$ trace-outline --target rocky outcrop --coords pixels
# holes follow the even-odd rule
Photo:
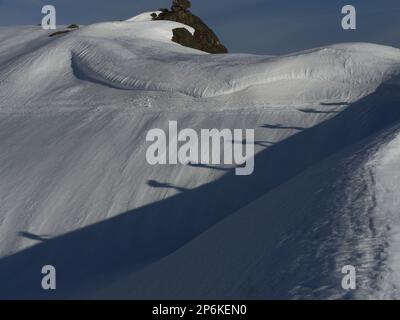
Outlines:
[[[173,30],[173,41],[182,45],[210,53],[215,54],[228,52],[227,48],[222,44],[216,35],[201,19],[190,12],[191,4],[190,0],[173,0],[171,10],[164,10],[157,16],[152,18],[155,20],[167,20],[182,23],[195,29],[194,36],[186,28],[178,28]]]

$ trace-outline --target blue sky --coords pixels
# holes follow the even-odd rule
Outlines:
[[[400,0],[279,0],[192,0],[193,6],[192,11],[204,19],[215,31],[231,52],[243,52],[265,54],[280,54],[340,42],[357,41],[378,43],[400,47]],[[41,20],[41,7],[45,4],[52,4],[56,6],[58,23],[63,24],[75,23],[86,24],[94,22],[125,19],[144,11],[154,10],[161,7],[169,7],[172,0],[0,0],[0,25],[38,24]],[[353,4],[357,10],[357,31],[344,31],[341,27],[341,7],[347,4]]]

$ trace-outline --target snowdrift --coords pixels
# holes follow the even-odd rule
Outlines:
[[[250,96],[264,95],[261,91],[269,88],[273,101],[275,95],[287,96],[284,87],[292,86],[293,96],[299,96],[294,103],[299,100],[308,103],[330,99],[336,101],[353,102],[372,92],[384,81],[390,79],[394,72],[393,67],[398,61],[399,49],[367,44],[346,44],[317,49],[281,57],[269,57],[250,55],[211,55],[192,49],[181,46],[171,41],[173,28],[186,26],[168,21],[148,21],[145,14],[126,21],[95,24],[82,28],[32,50],[27,44],[28,52],[9,59],[8,63],[2,63],[0,81],[5,82],[1,89],[3,102],[9,105],[14,99],[19,104],[33,103],[43,97],[43,92],[61,101],[60,90],[65,90],[66,85],[73,86],[80,81],[104,85],[112,88],[129,90],[162,91],[198,98],[216,97],[256,88],[258,92],[251,91]],[[6,40],[10,45],[25,38],[16,37],[11,34]],[[22,87],[21,93],[14,91]],[[26,28],[24,33],[31,33]],[[186,27],[192,33],[192,28]]]
[[[399,119],[400,49],[370,44],[340,44],[279,57],[238,54],[210,55],[171,42],[173,28],[185,26],[165,21],[151,21],[147,13],[124,22],[110,22],[91,25],[55,38],[47,37],[49,33],[34,27],[0,28],[0,249],[0,298],[292,298],[343,298],[398,297],[398,231],[396,181]],[[235,177],[234,168],[222,166],[150,166],[145,159],[146,148],[145,135],[152,128],[167,128],[169,120],[176,120],[181,128],[254,128],[256,136],[255,173],[248,177]],[[354,263],[360,270],[360,288],[350,296],[340,288],[340,266]],[[54,293],[40,290],[41,266],[52,263],[57,269],[57,289]]]

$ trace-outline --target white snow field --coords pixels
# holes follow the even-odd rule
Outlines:
[[[185,26],[173,22],[151,21],[149,12],[125,21],[101,23],[87,26],[58,37],[47,37],[52,32],[36,27],[0,27],[0,298],[57,299],[61,298],[204,299],[345,299],[400,298],[400,218],[399,214],[400,140],[400,49],[364,43],[339,44],[278,57],[241,54],[211,55],[172,43],[172,29]],[[176,120],[180,129],[255,129],[256,150],[254,174],[236,177],[234,167],[194,165],[149,165],[145,157],[148,144],[145,139],[148,130],[155,128],[167,129],[169,120]],[[55,265],[57,272],[57,291],[44,291],[41,287],[43,265]],[[357,290],[343,291],[341,267],[352,264],[357,269]]]

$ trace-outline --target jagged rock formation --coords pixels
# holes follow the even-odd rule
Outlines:
[[[216,54],[221,53],[227,53],[228,51],[226,47],[222,44],[216,35],[201,19],[190,12],[191,4],[190,0],[173,0],[171,10],[163,10],[157,17],[153,17],[154,20],[167,20],[179,22],[189,26],[195,29],[195,32],[193,36],[186,28],[178,28],[173,30],[173,41],[182,45],[193,48],[210,53]]]

